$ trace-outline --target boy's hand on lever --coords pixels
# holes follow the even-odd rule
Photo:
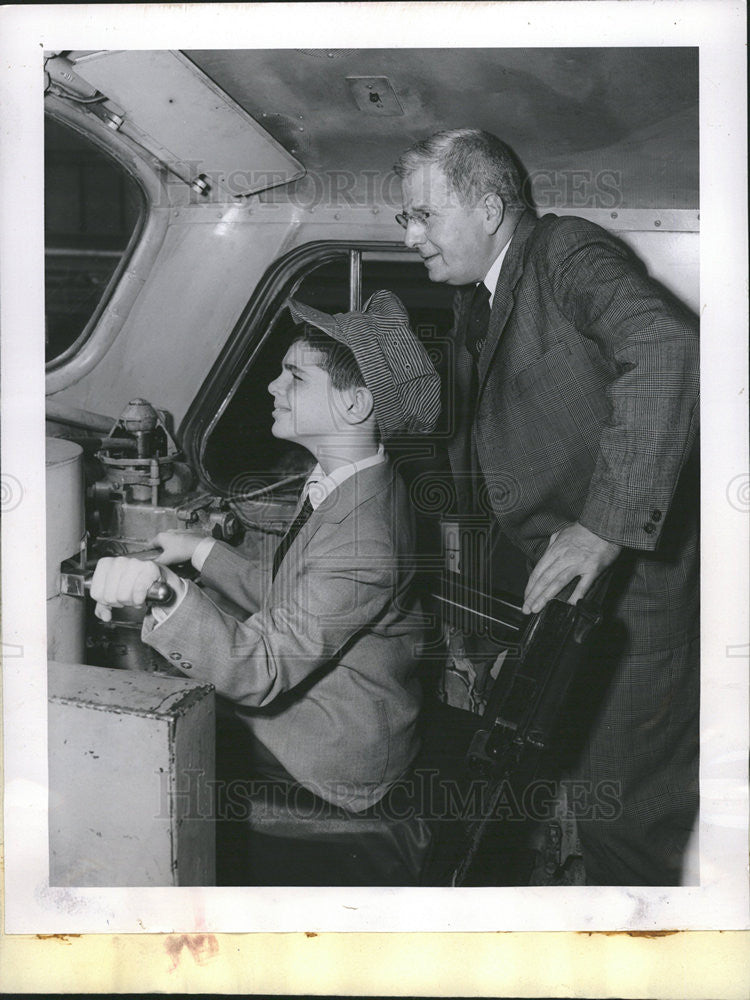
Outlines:
[[[95,615],[101,620],[107,622],[111,620],[111,607],[137,607],[145,605],[149,588],[159,580],[166,581],[176,593],[180,585],[179,578],[169,569],[154,562],[125,557],[106,557],[99,560],[91,580],[90,595],[96,603]]]
[[[616,558],[622,550],[622,546],[605,540],[577,522],[564,528],[552,535],[547,549],[535,567],[529,579],[524,597],[523,614],[537,613],[569,583],[578,576],[579,582],[567,602],[574,605],[583,597],[596,579]]]

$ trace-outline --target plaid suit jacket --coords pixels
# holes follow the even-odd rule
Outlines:
[[[360,471],[340,485],[312,514],[290,546],[273,581],[271,575],[272,551],[256,561],[222,543],[215,543],[202,568],[202,580],[243,609],[248,617],[238,619],[220,608],[194,584],[170,616],[156,627],[147,616],[142,639],[193,676],[213,682],[218,692],[236,704],[240,720],[301,784],[332,803],[358,812],[377,802],[408,766],[418,751],[416,721],[422,697],[416,668],[423,634],[423,618],[413,585],[413,516],[404,484],[388,462]]]
[[[526,213],[520,219],[502,267],[494,297],[487,340],[479,359],[477,392],[471,398],[471,359],[463,343],[472,288],[460,289],[455,297],[454,420],[449,452],[459,494],[459,507],[470,508],[466,488],[473,462],[477,463],[483,485],[480,503],[533,564],[542,556],[552,533],[576,521],[627,550],[619,561],[613,613],[626,625],[631,652],[667,649],[697,632],[697,512],[698,335],[696,321],[653,280],[630,251],[601,228],[583,219]]]

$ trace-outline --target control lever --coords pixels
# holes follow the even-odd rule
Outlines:
[[[82,597],[90,588],[93,575],[98,560],[87,561],[84,567],[75,564],[75,560],[68,560],[62,564],[60,578],[60,593],[70,596]],[[146,597],[146,603],[147,607],[169,605],[175,598],[175,591],[166,581],[160,580],[155,582],[149,587]],[[154,559],[163,552],[160,548],[127,553],[127,557],[145,561]]]

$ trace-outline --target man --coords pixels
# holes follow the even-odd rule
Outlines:
[[[182,672],[215,685],[253,739],[244,774],[268,777],[289,785],[291,802],[300,788],[313,795],[311,812],[325,816],[327,803],[364,818],[406,771],[418,750],[416,723],[422,695],[417,671],[424,622],[414,584],[413,517],[404,485],[385,454],[381,437],[432,430],[439,414],[439,377],[422,345],[411,332],[403,305],[390,291],[376,291],[362,311],[331,316],[292,300],[288,307],[304,331],[285,354],[280,375],[271,382],[274,437],[303,445],[318,463],[308,478],[297,518],[271,558],[255,561],[223,543],[188,532],[163,532],[154,540],[163,549],[160,564],[127,558],[100,559],[90,588],[99,615],[108,619],[110,606],[143,605],[149,586],[163,576],[177,594],[172,608],[154,608],[144,621],[142,638]],[[294,877],[321,884],[406,884],[417,879],[426,843],[421,825],[394,824],[380,836],[356,837],[348,853],[320,842],[310,855],[327,860],[324,871],[315,859]],[[242,609],[238,618],[221,609],[202,589],[181,579],[163,564],[191,561],[201,571],[203,582]],[[270,884],[287,884],[295,857],[285,856]]]
[[[594,666],[610,684],[576,771],[595,795],[602,782],[616,782],[621,813],[609,823],[589,811],[578,818],[589,884],[678,884],[682,853],[697,810],[698,662],[696,436],[697,432],[698,344],[694,321],[652,280],[629,251],[599,227],[579,218],[536,217],[525,205],[522,174],[509,148],[490,133],[467,129],[441,132],[411,147],[396,164],[403,191],[405,242],[421,254],[431,280],[459,286],[455,299],[454,417],[449,452],[461,507],[469,511],[488,504],[503,537],[527,556],[531,570],[524,592],[524,612],[537,612],[559,592],[574,604],[610,565],[613,569],[608,616],[622,631],[624,644],[618,654],[612,646]]]

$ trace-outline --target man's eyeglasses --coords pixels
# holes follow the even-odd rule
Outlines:
[[[426,230],[429,230],[431,213],[427,211],[417,211],[413,213],[402,212],[395,215],[396,222],[404,229],[406,229],[411,222],[421,226]]]

